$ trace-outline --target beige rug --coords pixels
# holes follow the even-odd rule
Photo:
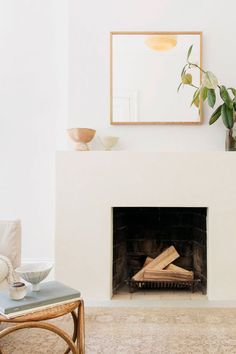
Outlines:
[[[141,309],[133,308],[88,308],[86,311],[86,354],[134,354],[138,353],[147,354],[156,354],[160,353],[177,354],[206,354],[210,353],[215,354],[236,354],[236,309],[187,309],[145,308]],[[62,354],[65,346],[61,339],[43,330],[30,329],[20,331],[3,339],[0,344],[4,354]],[[65,318],[54,320],[58,325],[72,332],[72,325],[70,317],[66,316]]]

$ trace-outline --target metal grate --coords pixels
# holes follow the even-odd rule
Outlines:
[[[154,289],[188,289],[194,292],[196,283],[200,283],[202,281],[199,279],[197,279],[185,281],[136,281],[128,278],[127,282],[128,283],[130,292],[139,291],[137,290]]]

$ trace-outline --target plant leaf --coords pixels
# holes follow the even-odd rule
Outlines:
[[[215,104],[216,100],[216,96],[215,91],[214,89],[208,89],[207,96],[208,103],[211,108],[213,108]]]
[[[232,109],[233,107],[233,102],[229,95],[229,94],[225,86],[223,85],[221,86],[220,87],[220,95],[222,99],[228,107]]]
[[[182,85],[182,82],[181,82],[178,87],[177,90],[178,93]]]
[[[227,90],[231,90],[231,91],[235,97],[236,95],[236,89],[234,88],[230,88]]]
[[[197,101],[199,101],[200,89],[197,89],[194,94],[193,97],[190,107],[194,104],[198,107],[199,106],[199,102]]]
[[[202,87],[201,92],[201,96],[203,101],[205,101],[207,97],[208,89],[207,87]]]
[[[185,74],[181,77],[181,79],[183,84],[190,85],[192,84],[192,75],[189,73]]]
[[[192,44],[188,50],[187,57],[187,62],[190,56],[192,51],[193,46]]]
[[[220,105],[213,113],[210,118],[209,122],[209,126],[210,125],[214,124],[221,115],[221,113],[222,105]]]
[[[200,97],[199,96],[201,95],[198,94],[195,99],[193,103],[198,109],[200,105]]]
[[[182,77],[185,73],[186,71],[186,67],[189,65],[187,64],[186,63],[182,70],[181,75],[181,79]]]
[[[233,108],[235,112],[236,110],[236,102],[233,102]]]
[[[232,108],[229,108],[225,103],[222,105],[221,112],[223,122],[226,127],[226,128],[231,129],[233,127],[234,123],[234,112]]]
[[[214,89],[216,88],[218,84],[218,80],[214,74],[212,72],[208,71],[205,73],[204,73],[202,81],[203,85],[204,86],[208,88],[209,89]]]

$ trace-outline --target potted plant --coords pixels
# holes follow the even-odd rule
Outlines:
[[[183,68],[181,74],[181,82],[178,87],[178,93],[182,86],[187,85],[192,87],[195,89],[192,100],[191,106],[194,104],[200,110],[200,100],[207,102],[210,107],[214,110],[210,118],[209,123],[211,125],[213,124],[221,117],[224,124],[227,129],[226,136],[226,150],[231,151],[236,150],[236,140],[233,136],[233,127],[236,120],[236,89],[232,87],[228,88],[224,85],[220,85],[216,76],[210,71],[203,70],[199,65],[195,63],[190,61],[191,52],[192,52],[193,45],[191,45],[187,53],[187,58],[186,63]],[[199,87],[194,84],[192,79],[191,70],[196,68],[202,72],[201,81]],[[215,108],[217,92],[221,101],[219,106]]]

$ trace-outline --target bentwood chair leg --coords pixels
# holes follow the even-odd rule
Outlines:
[[[78,321],[77,340],[77,346],[79,353],[80,354],[85,354],[85,333],[84,308],[84,304],[83,300],[80,300],[80,303],[78,309]]]
[[[77,316],[75,311],[72,311],[71,314],[73,321],[73,330],[72,341],[75,343],[77,339],[78,323],[78,321]],[[64,353],[64,354],[68,354],[71,350],[69,346]],[[1,351],[0,353],[1,354]]]
[[[7,335],[19,330],[27,328],[39,328],[53,332],[63,339],[67,344],[70,348],[73,354],[79,354],[79,351],[75,344],[70,337],[66,332],[55,325],[51,323],[46,322],[28,321],[29,322],[20,323],[13,325],[15,326],[8,327],[4,329],[0,332],[0,340]]]

